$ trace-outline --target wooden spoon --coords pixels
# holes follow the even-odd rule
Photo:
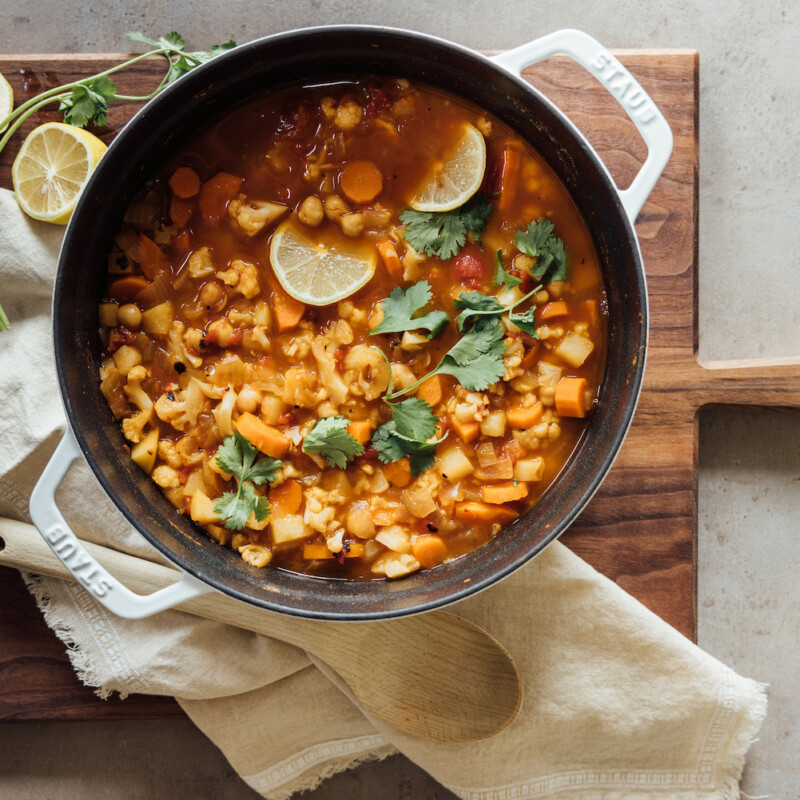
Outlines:
[[[276,638],[312,653],[336,670],[368,712],[380,720],[408,734],[439,741],[464,742],[487,738],[506,728],[517,715],[523,695],[518,672],[507,650],[484,630],[463,618],[442,611],[378,622],[322,622],[273,613],[215,592],[192,599],[178,607],[183,611]],[[32,525],[0,518],[0,564],[75,582],[75,578],[67,571]],[[133,591],[146,595],[173,583],[180,577],[176,570],[83,541],[92,556]]]

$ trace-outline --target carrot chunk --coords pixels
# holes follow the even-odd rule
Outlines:
[[[511,438],[503,444],[502,451],[504,456],[509,458],[513,464],[517,462],[524,454],[525,450],[521,444],[515,439]]]
[[[381,193],[383,186],[382,174],[378,168],[373,162],[365,160],[355,160],[346,165],[340,175],[340,187],[345,196],[354,203],[364,203],[371,202]]]
[[[485,503],[501,505],[507,502],[511,502],[522,499],[527,496],[528,492],[527,484],[521,481],[490,485],[481,486],[481,494]]]
[[[531,406],[523,407],[517,406],[508,409],[506,413],[507,422],[511,427],[519,429],[527,429],[538,423],[541,419],[543,415],[543,407],[540,401]]]
[[[402,280],[403,268],[394,243],[388,240],[377,243],[377,249],[388,272],[391,277],[398,281]]]
[[[125,303],[129,301],[137,294],[148,286],[149,282],[143,276],[127,276],[116,280],[112,283],[109,289],[109,296],[121,303]]]
[[[456,516],[460,521],[467,522],[507,522],[514,519],[519,515],[516,511],[501,505],[492,505],[477,501],[463,501],[455,503],[455,512]]]
[[[582,418],[586,416],[587,410],[585,396],[588,386],[586,379],[575,377],[564,377],[555,388],[555,403],[557,412],[561,416]]]
[[[199,190],[198,203],[199,209],[205,223],[212,225],[218,223],[224,218],[228,203],[235,197],[241,186],[243,179],[226,172],[220,172],[204,183]]]
[[[477,439],[480,432],[480,425],[476,422],[462,422],[452,415],[449,417],[450,425],[462,441],[468,444]]]
[[[568,304],[564,301],[552,301],[537,309],[535,316],[537,322],[544,322],[553,319],[570,315],[570,309]]]
[[[200,189],[200,181],[199,177],[195,171],[188,167],[179,167],[171,176],[168,183],[174,196],[181,199],[186,199],[191,198],[197,195]]]
[[[412,543],[412,551],[414,556],[423,568],[430,568],[440,563],[447,557],[447,548],[441,537],[434,535],[424,534],[416,537]]]
[[[371,439],[373,427],[369,421],[354,421],[349,424],[347,430],[360,444],[366,444]]]
[[[284,514],[297,514],[302,504],[302,488],[298,481],[291,479],[270,490],[269,495],[269,499],[270,505],[280,509]]]
[[[277,281],[271,281],[272,295],[271,299],[277,327],[279,332],[284,332],[295,328],[299,323],[305,311],[305,304],[290,296]]]
[[[276,428],[266,424],[249,412],[245,412],[239,416],[235,423],[239,433],[246,438],[264,454],[276,458],[281,458],[286,454],[291,444],[291,440]]]
[[[180,228],[183,228],[188,222],[192,215],[194,208],[194,204],[186,199],[182,199],[177,196],[173,196],[170,201],[170,209],[169,211],[172,222]]]
[[[389,483],[393,486],[402,488],[408,485],[411,479],[410,470],[410,463],[407,458],[403,458],[398,461],[382,465],[384,476]]]
[[[139,242],[142,259],[140,263],[141,269],[148,278],[155,278],[158,273],[166,271],[170,269],[170,264],[168,259],[165,254],[155,242],[144,234],[139,234]]]
[[[540,345],[539,341],[535,340],[533,344],[525,353],[519,366],[524,370],[526,370],[533,366],[539,353]]]
[[[433,407],[437,406],[442,400],[443,396],[443,387],[442,380],[440,375],[433,375],[421,384],[417,392],[417,396],[425,401]]]
[[[303,558],[306,560],[324,560],[334,558],[333,554],[325,544],[305,544],[303,548]]]

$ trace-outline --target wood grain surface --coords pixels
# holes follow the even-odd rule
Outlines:
[[[697,362],[698,60],[694,51],[617,51],[618,57],[633,73],[666,116],[676,138],[673,156],[636,223],[648,279],[651,317],[648,363],[642,396],[631,430],[614,466],[597,495],[562,541],[692,640],[696,634],[697,416],[699,408],[710,405],[800,407],[800,360],[730,362],[702,365]],[[17,575],[3,569],[0,584],[0,719],[142,718],[180,713],[171,699],[139,698],[102,703],[76,683],[61,646],[45,627]],[[566,59],[552,59],[525,72],[525,77],[556,102],[589,138],[622,188],[629,184],[645,159],[645,146],[617,103],[592,77]],[[114,56],[0,56],[0,71],[11,81],[18,99],[105,68],[119,60]],[[122,92],[140,95],[157,82],[156,62],[142,63],[120,80]],[[136,108],[134,104],[113,104],[107,128],[96,132],[108,141]],[[0,157],[0,186],[10,186],[10,164],[22,138],[18,135]],[[51,112],[41,113],[20,129],[23,136],[36,124],[58,118]]]

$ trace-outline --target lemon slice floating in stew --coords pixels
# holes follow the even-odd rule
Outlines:
[[[445,212],[459,207],[468,201],[478,190],[483,180],[486,163],[486,147],[483,135],[472,124],[465,124],[463,135],[455,149],[447,158],[437,166],[409,204],[412,209],[423,212]]]
[[[0,134],[9,126],[2,124],[3,120],[12,113],[14,101],[13,90],[11,86],[2,74],[0,74]]]
[[[24,212],[35,219],[60,224],[67,223],[81,193],[100,158],[106,149],[106,145],[98,138],[85,130],[62,123],[46,123],[33,130],[24,141],[19,153],[12,166],[12,180],[18,203]]]
[[[366,284],[374,275],[378,255],[371,244],[360,246],[351,241],[326,240],[322,241],[309,239],[288,220],[279,226],[273,236],[270,248],[270,261],[276,276],[287,293],[297,300],[311,305],[320,306],[331,304],[347,297]]]

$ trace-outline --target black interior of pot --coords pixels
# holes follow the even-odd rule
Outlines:
[[[68,414],[84,454],[103,487],[129,521],[163,553],[191,573],[232,596],[278,611],[330,619],[363,619],[394,616],[433,608],[478,591],[526,562],[567,527],[594,493],[614,458],[632,416],[642,376],[646,330],[646,292],[636,241],[612,184],[583,140],[546,100],[517,79],[471,51],[426,36],[382,28],[346,27],[293,32],[253,42],[189,74],[143,109],[119,135],[102,160],[68,228],[61,255],[54,300],[54,329],[59,378]],[[609,301],[608,362],[597,408],[569,465],[535,508],[488,544],[450,564],[396,581],[349,582],[305,577],[276,570],[251,568],[235,553],[218,545],[175,510],[128,456],[119,427],[100,392],[98,374],[101,356],[96,309],[105,289],[107,253],[130,198],[178,146],[218,114],[270,87],[308,79],[357,73],[402,76],[452,91],[483,107],[513,127],[541,153],[571,193],[592,232],[602,266]]]

